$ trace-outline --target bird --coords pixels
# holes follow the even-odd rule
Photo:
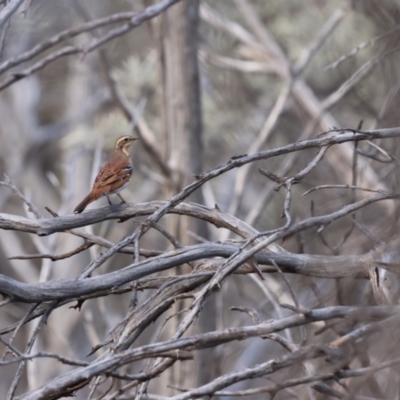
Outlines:
[[[133,142],[140,138],[130,136],[123,136],[118,138],[115,144],[113,154],[109,161],[102,167],[95,180],[91,191],[76,207],[74,211],[75,214],[80,213],[91,203],[103,196],[107,196],[108,201],[110,206],[112,204],[109,198],[109,194],[117,194],[121,200],[121,204],[125,202],[118,192],[124,189],[129,184],[133,169],[132,161],[128,152],[129,148]]]

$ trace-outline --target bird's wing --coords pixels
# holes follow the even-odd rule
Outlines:
[[[93,188],[99,188],[114,184],[115,183],[120,182],[130,177],[133,167],[129,160],[123,160],[120,162],[113,162],[112,164],[109,162],[104,165],[97,176],[93,186]]]

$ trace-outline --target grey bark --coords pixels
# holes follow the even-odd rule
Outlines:
[[[167,191],[168,197],[175,194],[194,180],[194,176],[202,173],[203,155],[203,148],[200,81],[198,59],[199,0],[189,0],[171,8],[163,17],[161,28],[161,54],[163,81],[163,107],[167,145],[168,163],[174,173]],[[169,219],[169,229],[184,244],[191,244],[195,242],[188,234],[189,230],[202,238],[207,238],[207,226],[203,221],[186,218]],[[213,349],[202,351],[196,362],[197,379],[185,382],[183,370],[179,373],[175,370],[174,384],[183,385],[192,383],[203,384],[216,376],[215,362],[209,363],[213,356]],[[198,322],[198,332],[206,332],[216,329],[214,301],[208,300]],[[199,204],[203,204],[203,196],[201,190],[196,190],[189,199]],[[177,307],[175,312],[179,312],[184,305],[183,300]],[[171,324],[171,329],[176,329],[177,325]],[[178,266],[178,274],[182,271]],[[176,317],[175,322],[180,322]]]

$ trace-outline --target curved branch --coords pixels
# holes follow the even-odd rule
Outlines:
[[[237,252],[239,247],[229,244],[206,243],[187,247],[166,253],[160,256],[131,265],[120,270],[86,279],[70,280],[65,279],[48,281],[35,284],[29,284],[20,282],[0,274],[0,293],[17,301],[33,303],[77,298],[121,286],[138,279],[182,264],[202,259],[214,257],[221,257],[228,258]],[[275,262],[283,271],[319,277],[332,278],[360,275],[368,278],[367,267],[373,259],[373,252],[360,256],[312,256],[300,254],[296,255],[288,253],[279,254],[275,253],[260,252],[254,256],[258,263],[271,266]]]
[[[107,206],[85,212],[81,214],[68,215],[38,220],[33,220],[23,217],[7,214],[0,214],[0,229],[11,230],[33,233],[42,236],[49,235],[57,232],[61,232],[113,219],[119,219],[124,221],[128,219],[152,214],[157,210],[168,205],[168,201],[153,201],[153,202],[133,204],[127,204]],[[221,211],[216,208],[212,209],[195,203],[181,203],[174,208],[169,212],[181,215],[185,215],[205,220],[219,228],[226,228],[243,237],[248,237],[257,234],[258,231],[237,218]]]
[[[62,394],[70,393],[72,389],[87,383],[92,377],[100,375],[140,358],[145,354],[148,357],[172,350],[187,350],[202,349],[215,346],[237,340],[243,340],[253,337],[260,337],[292,327],[307,324],[311,322],[346,317],[357,315],[362,318],[386,318],[398,312],[398,307],[379,306],[375,307],[354,307],[339,306],[313,310],[303,314],[298,314],[270,322],[265,322],[255,325],[240,327],[232,327],[225,329],[154,344],[146,345],[111,355],[95,361],[86,367],[81,367],[55,378],[40,388],[22,396],[20,400],[58,399]]]
[[[200,205],[193,205],[186,207],[180,203],[192,193],[199,188],[206,182],[228,171],[258,160],[265,159],[310,148],[317,148],[339,144],[352,141],[356,141],[400,137],[400,127],[366,131],[357,131],[350,129],[341,129],[339,135],[306,140],[269,150],[233,158],[221,165],[196,177],[197,179],[186,187],[169,201],[161,202],[143,203],[133,206],[129,205],[121,206],[115,205],[111,207],[105,207],[78,215],[72,215],[35,221],[7,214],[0,214],[0,229],[17,230],[45,236],[54,233],[88,225],[110,219],[124,218],[130,218],[141,215],[147,215],[153,212],[156,221],[169,212],[188,215],[195,214],[202,214],[206,220],[210,216],[211,209]],[[219,227],[226,227],[223,219],[217,218],[223,224]],[[218,210],[213,212],[213,221],[217,213],[222,213]],[[230,216],[237,223],[237,218]],[[248,229],[249,225],[242,223]],[[104,213],[105,209],[109,212]]]
[[[126,24],[111,30],[99,38],[91,39],[86,45],[78,46],[66,46],[58,50],[51,53],[31,66],[10,76],[0,84],[0,91],[6,88],[12,84],[30,75],[43,68],[48,64],[63,56],[81,53],[85,55],[97,49],[110,41],[123,35],[143,23],[143,22],[155,17],[180,0],[163,0],[163,1],[148,7],[143,11],[134,15]]]
[[[0,64],[0,74],[1,74],[13,67],[30,60],[41,53],[54,46],[64,41],[74,37],[82,33],[91,31],[103,26],[120,22],[123,22],[132,19],[136,14],[132,12],[125,12],[113,14],[104,18],[97,19],[86,23],[76,28],[65,30],[38,44],[29,50],[13,58],[7,60]]]

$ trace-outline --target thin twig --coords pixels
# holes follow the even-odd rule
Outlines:
[[[28,211],[30,211],[39,219],[43,218],[40,212],[36,206],[21,193],[18,189],[12,182],[8,176],[4,173],[5,180],[4,182],[0,182],[0,185],[2,185],[6,186],[19,198],[27,205],[28,209]]]
[[[230,310],[243,312],[248,314],[252,319],[254,324],[258,324],[260,323],[260,319],[257,311],[253,308],[248,307],[244,307],[232,306],[234,307],[230,307]]]
[[[337,68],[339,65],[349,58],[353,57],[360,51],[368,47],[371,47],[375,45],[375,43],[396,33],[400,30],[400,28],[398,27],[391,30],[368,41],[362,43],[346,54],[337,59],[336,61],[330,64],[325,67],[326,70],[331,69]]]
[[[14,260],[19,259],[17,260],[36,259],[45,259],[45,258],[49,259],[53,261],[56,261],[64,259],[69,258],[74,255],[78,254],[94,245],[94,243],[86,242],[82,244],[82,245],[71,251],[63,254],[58,255],[46,254],[38,253],[40,254],[29,254],[17,256],[10,257],[7,259],[12,260]]]
[[[0,91],[8,87],[12,84],[20,80],[29,76],[42,69],[47,65],[60,58],[68,55],[79,54],[79,53],[85,55],[95,50],[109,42],[127,33],[141,24],[146,21],[157,16],[171,6],[181,0],[163,0],[158,3],[147,8],[143,12],[136,14],[125,24],[120,27],[112,29],[109,32],[97,39],[93,39],[83,45],[75,46],[66,46],[49,54],[38,61],[31,66],[21,71],[16,72],[0,84]],[[0,65],[0,73],[3,72]]]
[[[303,193],[302,196],[304,196],[314,191],[324,189],[348,189],[357,190],[375,193],[382,193],[385,191],[378,189],[379,190],[374,189],[364,188],[356,186],[350,185],[343,185],[339,184],[337,185],[320,185],[316,187],[314,187]]]
[[[128,11],[123,13],[116,13],[103,18],[97,19],[84,24],[79,27],[65,30],[48,39],[41,43],[36,45],[31,49],[15,57],[5,61],[0,66],[0,74],[20,64],[30,60],[54,46],[62,42],[72,38],[82,33],[89,32],[94,29],[107,25],[131,20],[136,14]]]

